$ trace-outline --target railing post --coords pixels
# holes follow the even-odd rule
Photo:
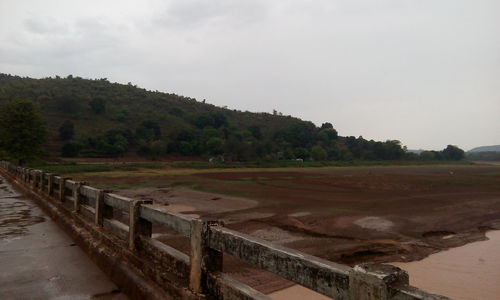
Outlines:
[[[391,265],[383,264],[368,263],[366,264],[356,265],[349,275],[349,299],[364,300],[386,300],[391,299],[391,292],[390,287],[394,285],[405,285],[409,283],[409,276],[405,271],[397,267]]]
[[[85,182],[75,182],[75,184],[73,190],[74,206],[74,210],[75,212],[79,212],[80,211],[80,207],[81,199],[80,189],[82,185],[85,185]]]
[[[29,169],[28,174],[28,184],[30,187],[32,191],[34,187],[34,181],[33,170],[31,169]]]
[[[104,206],[104,192],[103,190],[99,190],[97,193],[95,205],[95,225],[98,226],[102,227],[103,225],[103,218],[104,218],[103,214]]]
[[[38,183],[39,183],[38,189],[40,193],[43,193],[44,191],[44,172],[40,170],[39,173],[39,179]]]
[[[104,197],[105,193],[111,193],[111,190],[99,190],[96,198],[95,217],[95,224],[100,227],[104,227],[104,220],[105,218],[109,219],[113,218],[113,207],[109,206],[104,203]]]
[[[140,210],[141,204],[152,204],[152,200],[134,200],[129,203],[129,249],[133,251],[137,250],[137,242],[141,236],[151,237],[152,233],[152,223],[140,217]]]
[[[49,198],[51,195],[52,197],[53,191],[54,177],[55,175],[51,173],[47,173],[48,177],[48,185],[47,190]]]
[[[35,188],[36,190],[37,184],[38,175],[36,170],[32,170],[31,173],[32,180],[31,185],[32,187],[31,188],[34,192]]]
[[[207,293],[206,289],[207,273],[212,272],[222,271],[222,265],[223,253],[215,250],[208,247],[209,235],[211,226],[223,226],[222,222],[218,220],[194,219],[191,223],[191,234],[190,236],[191,240],[190,267],[190,280],[189,287],[192,292],[197,293]]]
[[[39,171],[39,192],[42,193],[44,192],[44,178],[45,172],[41,171]]]
[[[72,179],[70,178],[62,177],[60,178],[59,189],[59,199],[61,202],[65,202],[66,190],[66,181]]]
[[[34,170],[33,175],[33,189],[34,191],[38,190],[39,186],[40,175],[40,171],[38,170]]]

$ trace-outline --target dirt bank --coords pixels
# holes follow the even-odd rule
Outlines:
[[[485,239],[484,232],[493,229],[500,229],[500,166],[446,166],[364,167],[268,170],[225,170],[218,172],[194,171],[173,174],[168,171],[142,172],[137,176],[130,172],[122,176],[101,174],[81,178],[91,182],[96,180],[103,185],[126,185],[130,189],[122,190],[122,194],[137,198],[150,198],[162,204],[187,206],[192,208],[184,213],[220,218],[225,221],[228,227],[330,260],[351,265],[367,261],[386,262],[419,260],[433,253]],[[293,284],[268,273],[257,270],[228,256],[224,268],[239,279],[265,292],[282,289]],[[188,250],[181,242],[169,240],[184,252]],[[198,191],[192,191],[181,186],[195,187]],[[143,188],[144,183],[155,187]]]

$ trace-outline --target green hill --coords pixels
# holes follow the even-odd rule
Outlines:
[[[222,157],[227,160],[242,161],[289,159],[343,160],[358,159],[401,159],[406,154],[398,141],[377,142],[353,137],[338,137],[337,132],[329,122],[319,127],[310,122],[278,114],[244,112],[215,106],[187,97],[155,91],[149,91],[130,84],[111,83],[106,79],[89,80],[74,76],[37,79],[0,74],[0,101],[19,99],[30,99],[38,104],[47,122],[49,133],[46,149],[53,155],[96,157],[139,155],[152,158],[157,158],[170,154],[191,156]]]
[[[469,160],[475,160],[482,161],[480,160],[489,161],[500,161],[500,145],[493,145],[491,146],[482,146],[474,148],[470,150],[466,153],[466,158]]]
[[[500,152],[500,145],[494,145],[490,146],[484,146],[476,147],[468,151],[468,153],[481,152]]]

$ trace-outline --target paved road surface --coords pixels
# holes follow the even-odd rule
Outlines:
[[[16,193],[11,186],[0,176],[0,299],[115,299],[127,299],[93,262],[77,247],[69,236],[63,231],[30,200]]]

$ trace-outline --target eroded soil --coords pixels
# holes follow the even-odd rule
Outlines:
[[[334,261],[351,265],[367,261],[386,262],[419,260],[435,252],[483,239],[485,230],[500,229],[500,166],[459,165],[455,166],[441,166],[320,168],[257,170],[186,171],[173,173],[169,170],[120,174],[80,174],[80,178],[96,185],[119,188],[122,194],[137,198],[148,198],[184,213],[223,219],[228,227],[314,255]],[[255,269],[228,256],[225,262],[225,269],[239,279],[265,292],[281,289],[292,284],[271,274]],[[172,236],[157,237],[184,251],[189,251],[186,242]]]

